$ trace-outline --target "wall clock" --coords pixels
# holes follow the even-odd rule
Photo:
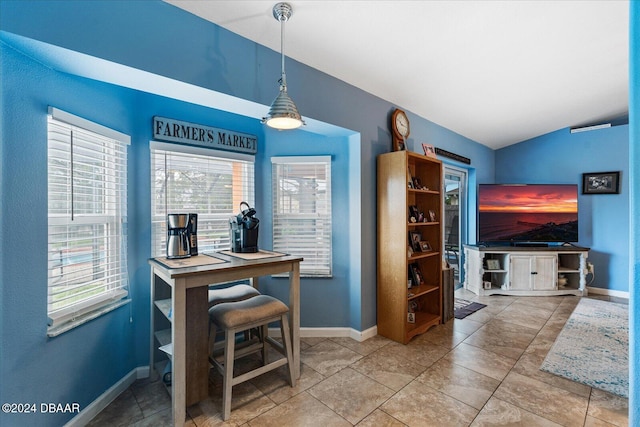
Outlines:
[[[410,133],[410,126],[408,118],[405,112],[399,109],[395,109],[392,115],[391,120],[391,124],[393,144],[393,151],[406,150],[406,140]]]

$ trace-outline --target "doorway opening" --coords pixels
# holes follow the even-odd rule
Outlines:
[[[462,263],[462,245],[466,240],[467,233],[466,220],[467,188],[467,174],[466,170],[457,168],[450,166],[444,166],[445,180],[445,194],[444,235],[445,259],[454,272],[454,289],[460,288],[463,279],[460,275]]]

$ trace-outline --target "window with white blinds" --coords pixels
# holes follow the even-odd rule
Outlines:
[[[273,213],[273,250],[304,257],[300,265],[300,275],[308,277],[330,277],[332,273],[332,228],[331,205],[331,156],[315,156],[311,157],[272,157]]]
[[[229,217],[239,214],[241,201],[246,201],[249,205],[254,206],[254,162],[252,156],[229,154],[230,158],[224,157],[226,153],[194,147],[182,146],[175,144],[152,143],[151,153],[152,227],[152,257],[166,256],[167,227],[166,229],[167,213],[198,213],[197,231],[198,249],[199,253],[230,249],[229,228]]]
[[[77,324],[99,315],[128,295],[127,246],[127,150],[130,140],[128,136],[50,107],[48,119],[48,303],[49,333],[55,335],[53,331],[73,327],[73,323]]]

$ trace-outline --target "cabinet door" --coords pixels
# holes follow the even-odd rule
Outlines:
[[[540,255],[534,257],[532,276],[532,285],[534,290],[555,290],[557,285],[557,257],[554,255]]]
[[[482,287],[482,280],[483,274],[482,263],[482,259],[479,251],[465,251],[466,272],[465,277],[466,289],[477,294]]]
[[[530,290],[532,281],[532,257],[527,255],[512,255],[510,257],[510,289],[515,290]]]

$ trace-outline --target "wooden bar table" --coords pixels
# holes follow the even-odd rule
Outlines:
[[[300,377],[300,267],[301,257],[264,251],[254,254],[234,254],[224,251],[180,260],[168,260],[164,258],[150,259],[151,273],[151,329],[150,374],[154,375],[157,367],[153,361],[158,347],[171,356],[171,389],[173,420],[175,427],[184,425],[187,407],[208,397],[208,286],[221,283],[251,278],[254,287],[258,287],[258,277],[267,275],[289,273],[289,313],[295,378]],[[159,331],[159,311],[170,321],[170,330]],[[168,343],[163,343],[159,335],[163,335]]]

